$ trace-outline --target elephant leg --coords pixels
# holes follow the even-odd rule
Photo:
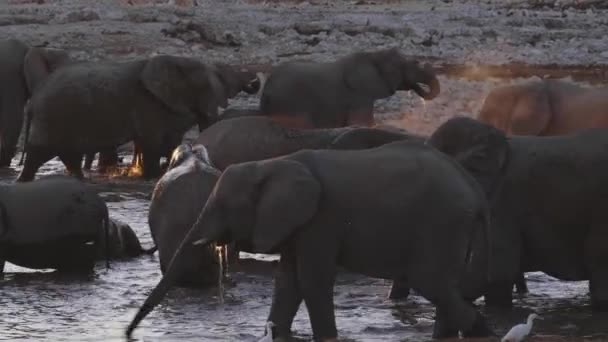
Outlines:
[[[78,153],[68,152],[70,153],[62,153],[58,155],[60,159],[66,167],[70,175],[82,180],[84,177],[81,166],[82,164],[82,155]]]
[[[513,285],[513,281],[502,281],[500,282],[496,282],[488,285],[486,292],[484,296],[486,305],[493,307],[500,308],[512,308],[513,291],[512,293]]]
[[[85,157],[83,169],[86,170],[91,170],[92,164],[95,158],[96,153],[86,153],[84,157]]]
[[[608,312],[608,250],[605,245],[608,237],[604,224],[594,224],[591,229],[585,243],[585,262],[590,274],[589,287],[592,307],[593,311]],[[600,218],[605,222],[605,218]]]
[[[10,142],[5,142],[4,136],[1,143],[0,141],[0,167],[9,167],[13,158],[16,153],[16,147],[14,146],[10,146]]]
[[[398,300],[396,299],[402,300],[406,300],[410,293],[410,288],[409,284],[406,279],[394,279],[393,282],[389,295],[389,298],[391,299]]]
[[[99,155],[98,168],[99,173],[106,173],[110,168],[114,168],[118,166],[118,154],[115,148],[103,149],[105,150],[100,151]]]
[[[160,158],[161,154],[159,153],[157,149],[151,148],[146,148],[142,148],[143,160],[143,178],[148,180],[160,177]]]
[[[274,282],[274,290],[271,308],[268,321],[274,322],[273,333],[274,338],[283,337],[287,338],[291,336],[291,326],[299,308],[303,298],[299,290],[296,273],[296,265],[295,258],[287,251],[282,254],[280,260]]]
[[[47,151],[43,149],[32,148],[27,151],[23,168],[15,182],[26,182],[31,181],[35,178],[35,174],[42,165],[54,157],[54,154]],[[81,156],[79,154],[79,164],[81,160]]]
[[[25,94],[19,92],[20,94],[13,94],[13,96],[5,96],[2,100],[2,106],[0,109],[0,113],[2,113],[2,121],[1,125],[2,129],[0,143],[0,167],[9,167],[13,158],[16,153],[16,148],[22,128],[23,120],[24,105],[26,101]]]
[[[608,312],[608,270],[596,270],[591,272],[591,276],[589,282],[589,287],[591,298],[592,310],[600,312]]]
[[[6,261],[4,259],[0,259],[0,280],[4,275],[4,270]]]
[[[448,312],[442,308],[436,308],[436,313],[435,322],[433,328],[433,338],[444,338],[457,337],[459,333],[458,329],[450,326],[448,323]]]
[[[520,272],[517,277],[515,281],[515,285],[517,293],[521,294],[525,294],[529,292],[526,281],[524,272]]]

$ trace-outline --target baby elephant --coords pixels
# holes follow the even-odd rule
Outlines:
[[[109,242],[109,254],[112,259],[121,259],[135,257],[145,254],[152,254],[158,249],[154,247],[147,249],[142,248],[141,244],[137,236],[131,227],[127,224],[119,220],[110,217],[108,228]]]

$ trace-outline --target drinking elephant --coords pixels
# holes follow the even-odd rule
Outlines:
[[[146,254],[153,254],[157,250],[156,246],[148,249],[143,248],[136,234],[128,224],[114,218],[110,218],[108,227],[109,245],[108,243],[110,259],[122,259],[136,257]]]
[[[420,66],[418,62],[406,59],[397,48],[369,52],[359,52],[348,55],[328,64],[309,61],[292,61],[284,63],[273,68],[262,91],[260,109],[261,115],[282,117],[293,124],[303,127],[329,128],[355,125],[371,126],[374,122],[373,109],[375,100],[389,97],[399,90],[412,90],[428,101],[440,93],[440,84],[430,65]]]
[[[243,88],[256,83],[255,78],[244,85],[235,79],[240,74],[230,68],[204,64],[196,60],[177,56],[160,55],[154,57],[125,62],[81,63],[66,66],[50,75],[39,90],[35,93],[27,107],[26,144],[25,166],[16,181],[28,181],[34,178],[39,167],[54,156],[58,156],[72,174],[82,178],[81,162],[83,154],[116,147],[132,140],[140,147],[143,155],[143,176],[147,179],[157,177],[160,173],[159,158],[174,148],[166,144],[173,136],[181,136],[196,123],[201,127],[205,127],[216,118],[218,107],[226,107],[228,99]],[[235,83],[242,84],[241,88],[232,88]]]
[[[60,66],[68,62],[69,58],[67,52],[63,50],[32,47],[23,42],[16,39],[0,40],[0,78],[4,82],[0,92],[0,167],[8,167],[15,154],[17,142],[22,129],[24,106],[36,87],[52,72]]]
[[[608,129],[590,129],[568,135],[550,137],[514,136],[508,139],[503,132],[491,126],[469,118],[459,117],[447,121],[435,131],[429,139],[429,143],[461,163],[482,185],[491,201],[493,229],[492,253],[495,268],[498,272],[485,295],[486,303],[491,305],[512,306],[512,284],[519,271],[541,271],[561,280],[589,280],[592,307],[601,310],[608,310],[608,251],[605,247],[608,243],[608,204],[604,200],[608,186],[608,154]]]
[[[278,158],[232,165],[222,173],[198,219],[182,242],[162,279],[146,300],[127,330],[128,337],[138,324],[162,299],[174,281],[177,273],[189,260],[183,252],[191,246],[204,246],[211,243],[225,244],[234,241],[247,245],[250,252],[281,254],[269,320],[275,324],[273,337],[284,338],[289,335],[293,319],[303,299],[307,307],[315,340],[336,338],[337,332],[334,315],[333,290],[337,266],[374,277],[391,279],[407,277],[416,290],[437,306],[437,321],[434,334],[437,338],[458,336],[458,330],[466,336],[485,336],[491,333],[481,315],[463,299],[459,284],[467,266],[475,264],[472,260],[484,257],[476,251],[471,238],[479,233],[488,238],[489,220],[488,205],[481,187],[460,165],[434,149],[418,142],[400,141],[371,149],[354,151],[306,150]]]
[[[544,136],[569,134],[583,129],[590,128],[608,127],[608,87],[592,88],[581,87],[570,82],[555,80],[539,80],[519,84],[500,87],[492,90],[484,101],[482,108],[478,116],[479,120],[502,130],[510,135],[527,135]]]
[[[148,222],[153,240],[158,249],[161,272],[165,273],[170,262],[184,237],[196,220],[215,184],[221,172],[211,165],[204,145],[182,144],[174,152],[167,171],[158,181],[153,192],[148,218]],[[197,287],[217,284],[218,274],[218,258],[214,248],[207,246],[194,246],[190,245],[184,247],[183,253],[187,256],[189,261],[181,266],[178,272],[176,281],[177,285]]]
[[[90,272],[100,255],[109,258],[107,245],[103,242],[108,233],[108,210],[105,203],[92,188],[72,177],[64,176],[49,176],[33,182],[4,185],[0,185],[0,274],[6,261],[23,267],[35,269],[54,269],[66,272]]]

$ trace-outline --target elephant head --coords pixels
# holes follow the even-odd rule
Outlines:
[[[223,83],[229,98],[233,97],[241,91],[243,91],[250,95],[255,94],[260,90],[261,82],[256,73],[245,69],[236,70],[236,67],[221,63],[216,63],[215,66],[218,70],[218,74]]]
[[[183,164],[186,160],[193,157],[207,165],[215,169],[209,157],[208,152],[204,145],[200,144],[190,145],[192,144],[183,144],[174,149],[167,170],[168,171]]]
[[[481,109],[478,115],[478,120],[491,125],[503,131],[507,134],[524,135],[539,135],[548,125],[552,116],[552,113],[549,96],[549,91],[546,81],[534,81],[529,83],[499,87],[492,90],[485,98]]]
[[[427,143],[456,160],[461,165],[477,180],[484,190],[488,199],[492,200],[497,194],[503,181],[510,156],[510,146],[506,136],[503,132],[491,126],[467,117],[458,116],[450,119],[437,128],[435,132],[427,139]]]
[[[128,337],[137,325],[161,300],[175,281],[179,265],[185,261],[181,258],[184,247],[189,244],[206,245],[213,243],[224,244],[235,241],[242,246],[249,246],[248,251],[262,253],[273,253],[301,226],[311,219],[316,212],[321,191],[320,184],[302,163],[279,158],[255,162],[247,162],[230,166],[223,172],[199,217],[178,248],[164,276],[148,297],[126,331]]]
[[[214,66],[204,64],[191,58],[163,55],[159,55],[149,59],[144,67],[140,77],[144,87],[176,114],[196,119],[200,127],[206,128],[210,121],[217,117],[218,107],[226,107],[231,93],[227,92],[220,72]]]
[[[367,94],[376,99],[384,98],[392,95],[398,90],[413,90],[420,96],[426,100],[434,99],[440,92],[440,83],[430,65],[421,66],[417,61],[409,60],[396,48],[371,52],[364,52],[356,54],[347,59],[344,66],[344,82],[348,88],[363,93]]]
[[[48,75],[61,66],[71,61],[67,52],[67,51],[60,49],[55,49],[36,47],[31,47],[24,57],[23,72],[30,97],[36,88],[45,80]]]

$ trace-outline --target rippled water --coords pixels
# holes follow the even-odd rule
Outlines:
[[[7,264],[5,279],[0,281],[0,340],[21,339],[59,341],[122,341],[125,328],[149,292],[161,277],[157,256],[152,255],[121,262],[113,262],[109,271],[100,262],[94,276],[78,278],[59,277],[52,272],[37,272]],[[257,264],[254,272],[232,272],[233,286],[227,286],[223,304],[219,303],[217,290],[174,289],[162,305],[150,314],[135,332],[134,338],[147,341],[255,341],[263,335],[266,317],[269,311],[272,290],[271,263]],[[339,331],[343,339],[359,341],[418,341],[431,339],[434,310],[426,300],[414,295],[399,304],[387,299],[390,282],[349,274],[340,274],[335,291],[336,314]],[[560,282],[540,273],[528,274],[530,294],[518,299],[514,309],[509,312],[484,311],[498,334],[503,335],[512,325],[524,321],[530,311],[539,312],[546,320],[536,322],[534,330],[544,340],[560,340],[554,335],[569,336],[568,340],[583,340],[572,338],[576,336],[592,335],[600,340],[608,340],[608,315],[592,314],[589,305],[586,282]],[[147,223],[147,212],[153,183],[126,179],[101,179],[95,176],[92,182],[99,184],[101,196],[107,201],[112,216],[130,223],[146,247],[152,245]],[[310,327],[304,305],[294,323],[295,334],[304,339],[310,338]],[[41,173],[63,173],[63,167],[57,160],[44,165]],[[3,171],[0,175],[1,182],[11,182],[17,171]],[[259,255],[254,258],[268,260]]]

